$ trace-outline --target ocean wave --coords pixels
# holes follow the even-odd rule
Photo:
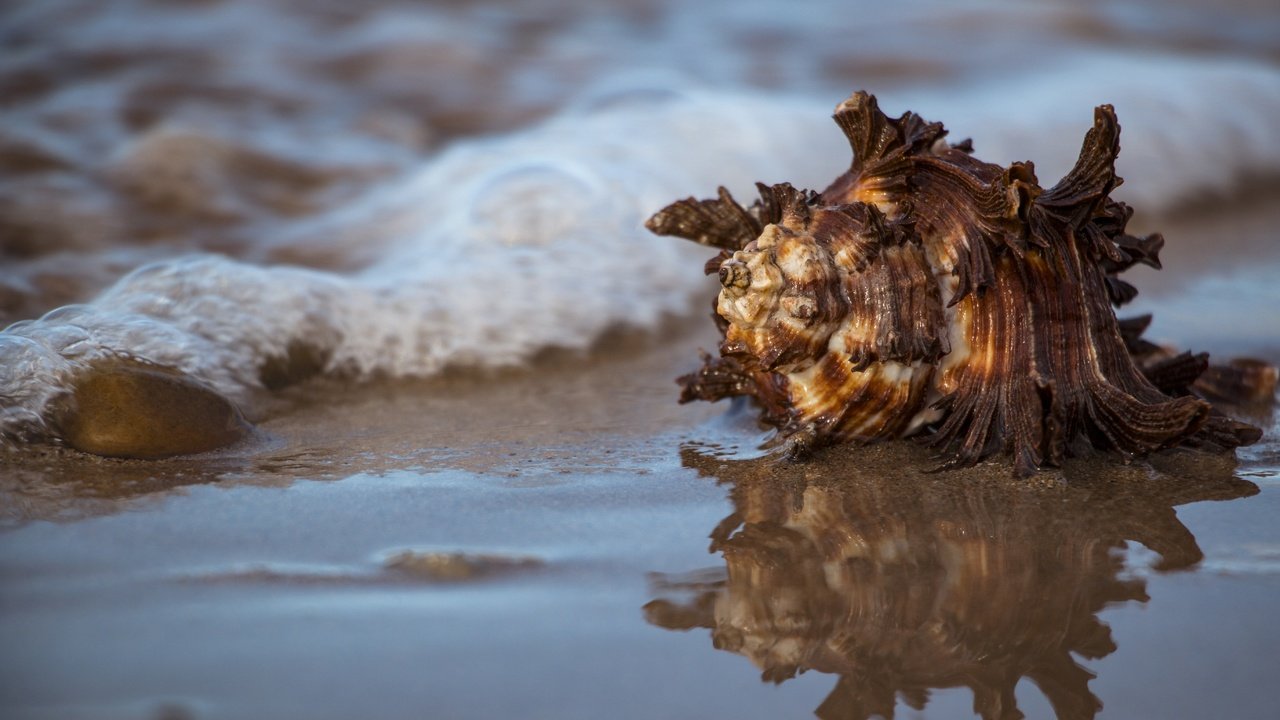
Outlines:
[[[258,264],[203,253],[137,268],[92,302],[60,308],[37,320],[17,323],[0,334],[0,436],[31,438],[49,435],[48,409],[80,369],[104,357],[129,356],[178,369],[242,403],[265,389],[263,366],[302,347],[321,360],[322,371],[356,378],[425,376],[448,366],[511,366],[548,347],[584,348],[612,326],[653,327],[665,316],[702,311],[692,297],[708,288],[700,272],[705,249],[645,232],[643,218],[677,197],[712,195],[719,183],[747,199],[756,180],[820,188],[848,164],[847,146],[828,116],[838,98],[819,99],[683,88],[634,86],[627,91],[577,102],[548,122],[505,136],[459,142],[412,172],[263,243],[351,256],[344,272]],[[881,105],[890,114],[912,109],[949,124],[953,139],[973,136],[980,157],[1001,162],[1033,158],[1046,186],[1070,166],[1097,103],[1113,102],[1124,127],[1120,172],[1129,180],[1121,193],[1146,208],[1165,209],[1204,192],[1228,192],[1242,176],[1280,169],[1280,146],[1267,141],[1280,129],[1280,70],[1242,61],[1109,55],[1054,69],[939,90],[882,94]]]

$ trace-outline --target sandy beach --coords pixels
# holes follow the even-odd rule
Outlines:
[[[99,458],[60,446],[55,436],[13,432],[0,443],[0,709],[5,718],[783,718],[1272,718],[1280,633],[1280,437],[1272,405],[1233,409],[1265,429],[1261,442],[1229,456],[1174,449],[1126,464],[1104,454],[1017,480],[1006,457],[939,474],[932,453],[913,441],[828,449],[797,463],[761,452],[767,433],[748,406],[678,404],[676,380],[720,339],[708,315],[716,283],[645,269],[664,292],[649,295],[614,278],[619,265],[589,266],[583,292],[538,296],[555,320],[529,319],[501,286],[435,306],[421,329],[401,310],[431,293],[393,295],[376,274],[420,261],[411,211],[373,227],[359,224],[363,196],[397,209],[441,164],[478,158],[510,134],[573,103],[573,89],[639,67],[668,78],[654,46],[682,47],[691,16],[658,3],[634,3],[623,19],[539,5],[536,11],[435,9],[417,26],[392,13],[377,22],[334,6],[310,15],[282,1],[269,7],[281,37],[259,44],[249,3],[209,3],[207,31],[181,53],[137,26],[96,49],[119,60],[97,94],[56,101],[49,88],[89,84],[69,49],[0,76],[0,90],[16,120],[0,154],[18,172],[4,182],[0,317],[18,322],[70,302],[88,303],[135,265],[215,252],[229,267],[312,283],[305,306],[282,294],[210,306],[210,327],[254,327],[255,317],[293,318],[308,333],[324,310],[360,316],[340,299],[366,292],[390,309],[368,323],[413,337],[454,323],[456,341],[427,372],[392,357],[402,346],[368,344],[354,360],[277,389],[237,383],[242,347],[219,355],[173,330],[165,351],[237,402],[254,425],[248,438],[212,453],[149,461]],[[1245,167],[1221,185],[1160,179],[1155,144],[1134,139],[1131,177],[1194,196],[1138,213],[1131,229],[1165,234],[1164,268],[1127,274],[1142,293],[1120,316],[1155,313],[1148,338],[1182,348],[1280,363],[1280,167]],[[841,56],[835,38],[790,55],[767,41],[769,24],[750,14],[708,51],[701,81],[727,80],[766,94],[786,80],[811,99],[852,76],[904,96],[947,103],[946,83],[991,76],[998,59],[976,51],[948,66],[928,50],[902,51],[904,37],[946,37],[964,18],[928,19],[903,12],[886,18],[883,42]],[[1116,13],[1045,6],[1009,20],[1054,53],[1102,54],[1139,42],[1146,50],[1229,55],[1275,70],[1275,39],[1243,29],[1275,15],[1240,3],[1230,21],[1197,29],[1194,3],[1156,27]],[[228,78],[217,39],[240,27],[247,47],[286,47],[298,61],[281,76],[203,99],[138,101],[159,77]],[[24,45],[29,54],[111,34],[150,8],[97,15],[70,1],[66,37]],[[484,258],[508,258],[535,280],[574,258],[502,238]],[[92,338],[153,349],[149,318],[120,320],[99,302]],[[19,377],[14,360],[0,374],[9,431],[46,377]],[[491,217],[469,208],[469,227],[502,234],[510,224],[556,228],[561,214]],[[157,191],[180,184],[149,163],[179,150],[201,160],[184,166],[195,195]],[[3,26],[13,40],[50,30],[59,17],[27,11]],[[476,359],[487,334],[526,332],[500,363]],[[672,170],[638,192],[717,173],[692,161],[686,177]],[[19,333],[57,327],[58,314],[0,336],[0,351],[12,352]],[[612,162],[637,166],[607,179],[628,182],[653,168],[619,151]],[[583,298],[615,321],[584,325],[573,309]],[[169,37],[186,37],[186,15],[154,15]],[[328,47],[281,19],[305,18],[335,41]],[[643,39],[604,50],[586,31]],[[1015,119],[994,149],[1021,152]],[[728,49],[750,29],[762,40],[750,51]],[[590,187],[589,163],[582,158],[568,178]],[[467,53],[478,37],[511,54]],[[97,147],[110,149],[108,165],[90,166]],[[318,138],[335,138],[325,151],[302,152]],[[568,200],[553,183],[543,206]],[[480,85],[510,93],[501,107]],[[203,126],[189,112],[216,107]],[[427,264],[428,283],[450,278]]]

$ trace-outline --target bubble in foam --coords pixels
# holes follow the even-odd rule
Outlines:
[[[508,247],[544,247],[556,239],[584,231],[583,224],[589,221],[600,204],[601,189],[596,178],[587,169],[568,163],[548,159],[530,161],[496,171],[478,182],[468,203],[470,210],[467,225],[469,239],[474,243],[496,242]]]

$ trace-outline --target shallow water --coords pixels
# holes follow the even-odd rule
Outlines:
[[[766,180],[821,186],[848,161],[829,109],[856,87],[875,91],[891,114],[912,108],[975,140],[978,157],[1003,162],[1032,158],[1043,182],[1068,169],[1096,103],[1114,103],[1124,129],[1119,169],[1140,230],[1165,232],[1164,270],[1132,273],[1157,341],[1280,362],[1280,209],[1280,15],[1267,3],[1007,3],[903,5],[630,2],[615,8],[557,0],[492,5],[211,0],[183,3],[54,1],[9,5],[0,21],[0,323],[23,320],[0,339],[0,714],[13,718],[260,717],[907,717],[1086,717],[1271,718],[1280,577],[1280,436],[1263,409],[1264,440],[1233,459],[1174,452],[1128,466],[1092,459],[1015,483],[1003,462],[936,476],[929,457],[909,443],[831,451],[798,466],[754,458],[761,435],[747,415],[716,406],[677,406],[672,381],[715,343],[700,249],[647,235],[639,221],[671,199]],[[146,462],[96,459],[60,447],[55,400],[84,365],[123,354],[179,368],[239,402],[257,429],[244,443],[203,456]]]

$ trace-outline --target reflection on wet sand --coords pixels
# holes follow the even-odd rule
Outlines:
[[[6,467],[0,474],[0,531],[19,527],[31,521],[69,521],[114,514],[152,502],[161,502],[170,494],[190,486],[208,484],[234,477],[260,485],[286,485],[294,479],[285,467],[283,472],[273,473],[271,461],[256,462],[240,457],[206,455],[149,461],[100,458],[66,449],[54,448],[30,448],[21,454],[0,455],[0,463]]]
[[[1191,502],[1234,499],[1258,493],[1258,487],[1233,475],[1234,460],[1188,453],[1157,458],[1148,466],[1082,462],[1068,466],[1066,475],[1031,484],[1011,480],[1003,468],[929,475],[912,468],[928,467],[917,449],[898,443],[874,448],[834,450],[804,465],[767,460],[725,460],[706,448],[687,446],[682,452],[684,464],[730,485],[734,511],[712,531],[711,551],[722,554],[726,567],[680,576],[654,576],[656,599],[644,606],[648,622],[669,629],[709,628],[714,647],[744,655],[763,671],[762,680],[780,683],[810,669],[839,676],[835,687],[815,713],[822,718],[893,718],[896,701],[923,710],[932,689],[967,687],[974,693],[973,711],[984,718],[1021,718],[1014,690],[1024,676],[1041,690],[1059,718],[1093,718],[1103,704],[1087,685],[1095,675],[1072,656],[1096,660],[1117,650],[1109,627],[1096,616],[1110,604],[1147,601],[1146,581],[1127,572],[1122,549],[1133,540],[1158,553],[1157,570],[1189,569],[1203,557],[1193,535],[1177,518],[1173,507]]]
[[[709,407],[698,412],[674,404],[665,390],[679,360],[691,356],[707,339],[701,318],[664,324],[662,334],[622,330],[610,332],[588,351],[548,350],[524,368],[484,372],[461,369],[420,381],[397,380],[359,384],[316,378],[286,389],[259,410],[266,419],[241,442],[213,453],[148,460],[103,458],[61,447],[31,444],[0,449],[0,531],[41,520],[76,520],[114,514],[164,499],[190,486],[211,484],[285,487],[297,480],[341,480],[359,473],[454,470],[500,477],[546,475],[559,482],[578,473],[650,472],[652,459],[670,457],[667,433],[719,412]],[[155,422],[143,423],[132,417],[129,427],[151,446],[176,442],[170,430]],[[119,410],[105,415],[119,424]]]

